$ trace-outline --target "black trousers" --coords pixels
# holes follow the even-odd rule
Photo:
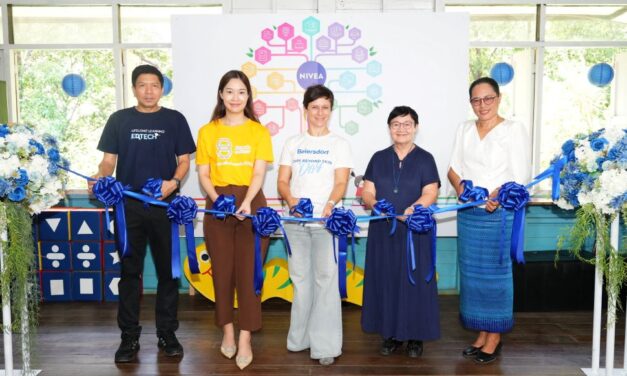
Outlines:
[[[166,215],[166,208],[152,206],[146,207],[139,201],[126,197],[125,208],[128,244],[130,255],[121,260],[121,277],[119,285],[118,325],[123,332],[139,335],[142,331],[139,325],[141,280],[146,252],[146,245],[149,244],[158,279],[157,293],[155,310],[157,335],[167,331],[175,331],[179,324],[177,319],[178,291],[179,281],[172,278],[171,267],[171,227],[170,222]]]

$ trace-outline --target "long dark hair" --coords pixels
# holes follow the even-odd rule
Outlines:
[[[214,121],[223,118],[226,114],[226,108],[220,94],[231,79],[238,79],[244,83],[248,94],[247,102],[244,110],[244,114],[247,118],[257,122],[259,122],[259,120],[255,114],[253,109],[252,90],[248,77],[241,71],[237,70],[231,70],[224,74],[220,80],[217,95],[217,102],[212,114],[211,121]]]

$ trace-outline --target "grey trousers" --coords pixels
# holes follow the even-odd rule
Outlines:
[[[310,227],[286,222],[285,227],[292,251],[292,256],[288,258],[289,273],[294,289],[294,295],[292,304],[290,324],[287,340],[287,350],[292,351],[301,351],[309,348],[311,359],[319,359],[329,357],[336,357],[341,355],[342,341],[342,314],[341,301],[338,286],[338,268],[333,255],[333,237],[327,230],[321,227]]]

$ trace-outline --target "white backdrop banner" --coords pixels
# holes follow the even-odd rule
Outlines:
[[[468,55],[468,15],[460,13],[435,13],[407,15],[381,14],[249,15],[172,16],[173,73],[175,107],[186,116],[195,138],[199,129],[208,122],[216,102],[219,79],[227,70],[236,69],[244,71],[250,79],[253,88],[255,112],[272,135],[275,160],[266,177],[264,192],[269,199],[278,197],[276,186],[279,156],[287,137],[306,131],[306,125],[303,115],[302,96],[307,85],[321,83],[330,88],[336,97],[330,128],[350,141],[355,160],[354,177],[349,185],[346,204],[357,206],[358,184],[372,155],[391,144],[386,121],[393,106],[409,105],[419,113],[420,123],[416,143],[434,155],[442,182],[441,197],[450,193],[446,175],[456,126],[467,117]],[[197,198],[204,197],[193,170],[182,193]],[[445,226],[439,228],[439,236],[449,232]],[[278,201],[268,200],[276,206]]]

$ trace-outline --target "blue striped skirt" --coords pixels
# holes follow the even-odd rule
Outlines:
[[[460,272],[460,319],[464,327],[468,329],[496,333],[501,333],[511,331],[513,324],[513,289],[512,266],[510,255],[510,243],[513,214],[500,208],[490,214],[483,208],[474,207],[462,210],[457,212],[458,244],[458,256]],[[504,232],[502,225],[505,213],[505,227]]]

